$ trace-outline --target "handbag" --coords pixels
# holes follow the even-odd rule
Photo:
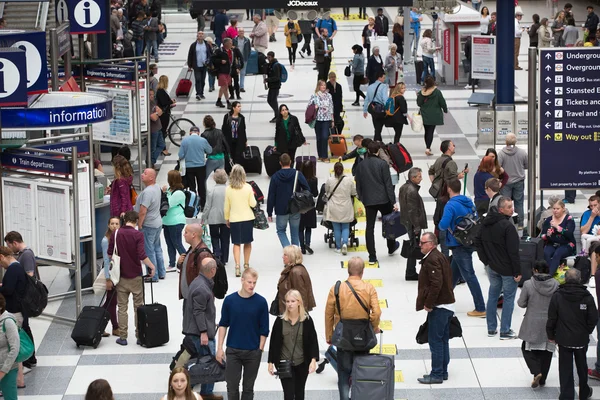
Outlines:
[[[256,206],[252,208],[254,214],[255,220],[254,218],[253,226],[255,229],[264,230],[268,229],[269,226],[268,221],[263,211],[257,203],[257,206]]]
[[[347,65],[344,70],[344,74],[346,77],[350,77],[351,75],[351,66],[349,65]]]
[[[365,76],[361,81],[361,85],[367,85],[369,84],[369,80],[368,77]]]
[[[368,105],[367,109],[368,113],[372,115],[374,117],[372,118],[380,119],[385,118],[386,115],[385,110],[385,105],[378,102],[372,101]],[[377,87],[373,96],[375,98],[377,94],[378,91],[383,84],[379,83]]]
[[[338,187],[341,183],[345,175],[343,175],[338,181],[338,182],[332,191],[331,194],[327,195],[326,191],[324,190],[324,186],[323,184],[323,189],[318,198],[317,201],[315,208],[317,211],[321,212],[325,209],[324,208],[328,201],[328,199],[332,197]]]
[[[269,314],[274,316],[278,316],[281,315],[279,309],[279,292],[278,290],[274,300],[271,303],[269,310]]]
[[[462,337],[462,328],[460,322],[455,314],[450,320],[449,335],[450,339],[458,337]],[[419,344],[424,344],[428,343],[428,319],[419,327],[416,337],[416,342]]]
[[[313,103],[312,103],[308,105],[306,110],[305,111],[305,122],[306,124],[310,124],[316,121],[317,115],[317,109],[315,104]]]
[[[277,366],[277,374],[280,379],[288,379],[292,378],[292,374],[293,360],[280,360]],[[293,356],[297,342],[298,336],[299,336],[299,332],[302,327],[302,321],[298,325],[296,336],[291,354],[291,359]]]
[[[339,300],[339,289],[341,282],[337,280],[334,290],[338,312],[340,316],[340,320],[336,326],[332,338],[332,343],[342,350],[353,351],[367,351],[373,348],[377,345],[377,339],[374,330],[370,321],[370,311],[364,304],[350,283],[347,280],[346,283],[361,306],[367,314],[367,319],[343,319],[341,315],[341,310]]]
[[[29,336],[22,328],[18,327],[17,321],[11,317],[7,317],[2,320],[3,331],[6,335],[5,321],[9,318],[13,320],[17,326],[19,337],[20,344],[19,351],[15,360],[15,362],[19,363],[25,361],[30,358],[34,351],[34,346],[32,341]],[[10,343],[8,346],[9,353],[10,351]],[[7,340],[8,343],[8,337]]]
[[[401,251],[401,256],[408,259],[421,259],[423,258],[423,254],[420,249],[417,245],[416,241],[405,240],[404,239],[403,244]]]
[[[295,191],[297,183],[299,171],[296,171],[294,183],[294,191],[290,200],[288,204],[288,210],[290,214],[295,214],[299,213],[304,214],[309,211],[315,208],[315,203],[314,198],[310,190],[303,189],[299,191]]]
[[[103,294],[106,290],[106,279],[104,273],[103,274],[104,270],[103,267],[98,274],[93,284],[93,291],[95,295]]]
[[[133,185],[130,185],[130,190],[131,202],[132,206],[136,205],[137,200],[138,196],[138,194]]]
[[[445,168],[448,163],[451,159],[451,157],[449,157],[442,162],[441,168],[439,172],[439,175],[435,175],[429,190],[429,193],[436,201],[440,194],[444,194],[448,191],[443,187],[446,185],[444,175]]]
[[[303,145],[306,141],[305,137],[304,136],[299,126],[292,135],[290,141],[290,146],[295,147],[299,147]]]
[[[225,376],[226,362],[219,363],[213,355],[209,354],[191,360],[185,364],[185,368],[188,372],[190,377],[190,383],[192,387],[199,384],[208,384],[225,381]]]
[[[115,232],[114,243],[114,249],[110,264],[110,279],[115,287],[119,283],[121,270],[120,267],[120,255],[118,254],[117,241],[118,228]]]
[[[417,112],[412,114],[412,117],[410,122],[411,128],[413,132],[419,132],[423,131],[423,120],[422,115],[419,113],[421,112]]]

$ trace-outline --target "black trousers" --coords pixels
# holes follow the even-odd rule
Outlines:
[[[331,59],[331,57],[324,57],[324,61],[321,63],[317,63],[318,75],[318,80],[322,80],[326,82],[328,78],[328,74],[330,69]]]
[[[363,78],[364,80],[364,75],[354,75],[353,80],[353,88],[356,94],[356,102],[359,102],[360,98],[360,97],[365,98],[366,96],[365,94],[360,88]]]
[[[403,129],[404,124],[401,124],[397,123],[393,125],[394,133],[395,131],[393,143],[399,143],[400,141]]]
[[[227,396],[228,400],[240,400],[240,381],[242,381],[242,387],[241,400],[252,400],[254,397],[254,385],[261,362],[262,351],[258,349],[254,350],[244,350],[228,347],[226,350],[227,366],[225,372],[227,391]]]
[[[424,123],[424,132],[425,130],[424,136],[426,147],[426,149],[431,149],[431,147],[434,135],[435,127],[437,126],[433,125],[425,125]]]
[[[305,400],[305,387],[308,375],[308,365],[305,361],[302,364],[292,367],[292,377],[285,379],[281,379],[281,383],[284,393],[284,400]]]
[[[348,7],[344,7],[343,9],[343,13],[344,17],[349,17],[350,12],[350,8]]]
[[[416,266],[417,258],[407,258],[407,265],[405,274],[405,278],[407,279],[417,275]],[[408,237],[410,242],[414,244],[414,243],[418,243],[422,233],[415,234],[413,227],[407,227],[408,231]]]
[[[26,360],[26,363],[37,364],[37,360],[35,354],[35,344],[34,339],[29,323],[29,319],[27,316],[23,315],[23,321],[22,328],[27,334],[31,340],[34,346],[34,350],[30,358]]]
[[[206,67],[200,67],[202,68],[196,67],[198,68],[194,68],[194,72],[196,91],[196,95],[198,96],[202,96],[204,95],[204,91],[206,80],[206,73],[207,75]]]
[[[186,168],[186,174],[185,176],[186,182],[190,190],[196,192],[200,198],[200,205],[203,210],[206,200],[206,166],[200,167],[190,167]]]
[[[278,107],[278,96],[280,89],[278,88],[269,88],[267,98],[267,102],[274,112],[274,117],[277,118],[279,112]]]
[[[381,133],[384,126],[384,118],[376,118],[372,116],[372,120],[374,128],[374,140],[377,141],[382,141],[382,138]]]
[[[367,60],[370,56],[371,45],[366,43],[362,45],[366,51],[367,57]]]
[[[294,65],[296,60],[296,53],[298,45],[298,43],[293,43],[292,42],[291,47],[287,47],[290,65]]]
[[[303,34],[304,44],[301,50],[301,52],[302,52],[306,51],[309,57],[311,55],[311,51],[310,44],[312,36],[312,33],[307,33],[309,34]]]
[[[537,350],[527,351],[525,349],[525,342],[524,340],[521,347],[522,351],[523,357],[531,373],[535,378],[538,374],[542,374],[541,383],[545,383],[546,381],[553,357],[553,353],[546,351]]]
[[[575,365],[579,379],[579,399],[583,400],[588,398],[590,390],[588,383],[587,366],[587,361],[586,356],[588,345],[581,349],[575,349],[562,346],[559,345],[559,371],[560,391],[559,400],[572,400],[576,398],[575,393],[573,367],[573,358],[575,361]]]
[[[239,99],[240,95],[240,94],[239,73],[235,75],[232,75],[232,83],[229,87],[230,98],[233,99],[234,97],[234,93]]]
[[[381,212],[381,216],[389,214],[393,212],[393,207],[391,203],[386,203],[384,204],[373,205],[367,206],[365,204],[366,214],[366,244],[369,255],[369,260],[373,261],[377,259],[375,246],[374,231],[375,224],[377,217],[377,211]],[[395,247],[395,240],[387,240],[388,251],[393,251]]]

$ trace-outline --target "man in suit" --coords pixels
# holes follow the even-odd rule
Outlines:
[[[329,38],[329,34],[327,29],[323,28],[321,31],[321,37],[315,40],[315,58],[317,66],[318,74],[318,80],[328,81],[327,80],[328,73],[330,68],[331,60],[333,50],[332,39]]]

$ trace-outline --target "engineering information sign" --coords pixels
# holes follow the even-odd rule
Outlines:
[[[540,142],[540,189],[564,189],[587,188],[594,189],[600,186],[600,114],[600,48],[587,47],[585,48],[549,48],[540,50],[539,118]]]

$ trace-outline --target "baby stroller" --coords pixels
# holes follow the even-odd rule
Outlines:
[[[321,226],[322,225],[327,228],[327,233],[324,234],[324,241],[328,244],[329,248],[335,248],[335,240],[333,230],[333,226],[331,222],[322,220]],[[357,219],[353,219],[355,220],[350,224],[350,230],[349,234],[348,247],[359,247],[359,240],[356,236],[356,231],[355,227],[357,223]]]

